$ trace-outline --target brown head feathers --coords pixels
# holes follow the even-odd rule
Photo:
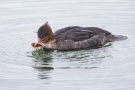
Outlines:
[[[50,26],[49,25],[47,21],[46,23],[41,26],[38,30],[38,33],[37,34],[38,38],[42,39],[44,42],[47,42],[54,39],[54,35]]]

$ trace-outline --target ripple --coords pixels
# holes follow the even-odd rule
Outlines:
[[[87,90],[85,89],[103,90],[130,89],[134,89],[135,85],[134,60],[135,56],[134,54],[135,50],[135,46],[134,39],[135,38],[134,13],[135,9],[133,0],[127,1],[117,0],[119,1],[110,1],[102,0],[104,1],[86,0],[72,1],[60,0],[56,1],[52,0],[48,1],[35,1],[27,0],[19,1],[15,0],[9,1],[2,0],[0,3],[0,17],[1,15],[0,24],[0,59],[0,65],[1,71],[0,78],[1,80],[0,89],[21,89],[21,88],[30,90],[45,89],[51,90],[58,89],[58,90],[67,88],[68,90],[71,89],[79,90],[77,89]],[[127,40],[121,42],[117,42],[109,43],[101,48],[63,52],[56,51],[52,52],[36,51],[31,47],[31,43],[37,41],[36,33],[38,28],[48,20],[52,27],[53,31],[63,27],[76,25],[83,26],[91,26],[102,27],[107,30],[115,34],[119,34],[123,35],[128,36]]]
[[[19,65],[21,66],[22,65],[27,65],[27,62],[30,62],[26,56],[26,51],[27,53],[30,49],[31,50],[27,42],[29,40],[27,39],[26,38],[26,34],[29,34],[29,32],[23,32],[25,33],[20,32],[22,33],[8,33],[0,35],[2,36],[1,42],[3,43],[0,44],[1,48],[0,57],[1,55],[2,61],[3,63],[7,63]],[[23,60],[27,61],[24,63],[22,63]]]

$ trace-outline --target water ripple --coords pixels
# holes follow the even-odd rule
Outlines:
[[[47,1],[27,0],[19,1],[15,0],[9,1],[1,0],[0,5],[0,43],[0,66],[1,70],[0,79],[0,89],[4,90],[7,89],[23,89],[30,90],[45,89],[52,90],[56,89],[61,90],[66,88],[68,90],[72,89],[79,90],[85,90],[89,89],[98,90],[111,90],[127,89],[134,90],[135,86],[134,58],[135,46],[134,40],[135,36],[135,29],[134,21],[135,17],[134,13],[135,9],[134,0],[125,0],[111,1],[101,0],[103,1],[95,0],[82,0],[74,1],[58,0],[57,2],[53,0]],[[36,51],[31,47],[31,43],[36,42],[37,39],[36,34],[38,28],[47,21],[49,21],[49,23],[52,27],[53,31],[55,31],[60,28],[77,25],[82,26],[93,26],[100,27],[109,31],[115,34],[119,34],[123,35],[128,36],[127,40],[121,42],[117,42],[109,43],[101,48],[91,49],[85,50],[81,50],[66,52],[55,51],[53,52]]]

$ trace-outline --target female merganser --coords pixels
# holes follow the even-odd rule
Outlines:
[[[31,44],[34,48],[38,49],[40,47],[44,49],[45,50],[73,50],[89,48],[95,46],[101,46],[105,44],[107,42],[109,42],[123,40],[127,39],[127,37],[126,36],[116,35],[111,34],[109,31],[104,30],[100,28],[94,27],[88,27],[72,26],[63,28],[58,30],[54,33],[53,33],[51,28],[48,23],[47,21],[46,23],[39,28],[37,34],[38,38],[38,42],[37,43],[33,43]]]

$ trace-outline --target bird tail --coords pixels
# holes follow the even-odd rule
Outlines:
[[[107,36],[107,41],[113,42],[114,41],[120,41],[128,39],[127,38],[127,36],[117,35],[113,35],[111,34]]]

